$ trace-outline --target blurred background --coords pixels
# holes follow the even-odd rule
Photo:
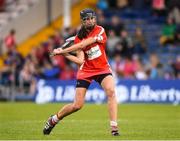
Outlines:
[[[106,49],[110,65],[112,66],[113,71],[116,81],[116,88],[119,103],[124,102],[129,102],[168,103],[179,104],[180,100],[180,0],[0,0],[0,101],[35,101],[36,103],[57,102],[68,102],[73,100],[77,67],[74,63],[67,61],[63,56],[49,57],[49,52],[61,45],[68,37],[75,36],[80,26],[80,21],[79,12],[85,8],[91,8],[95,10],[97,14],[97,23],[105,28],[108,37]],[[101,103],[106,100],[105,94],[98,85],[95,83],[91,85],[86,97],[86,101],[90,102]]]

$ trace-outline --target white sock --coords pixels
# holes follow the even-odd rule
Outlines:
[[[56,116],[58,115],[54,115],[52,118],[52,119],[54,123],[58,123],[59,121],[58,117]]]
[[[110,121],[110,126],[117,126],[117,124],[118,126],[117,121]]]

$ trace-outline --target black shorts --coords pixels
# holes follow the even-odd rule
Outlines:
[[[102,81],[106,76],[111,75],[113,74],[111,73],[105,73],[107,74],[102,74],[93,76],[85,79],[78,79],[76,83],[76,88],[81,88],[79,87],[88,89],[89,85],[91,84],[92,80],[94,80],[100,84],[100,86]]]

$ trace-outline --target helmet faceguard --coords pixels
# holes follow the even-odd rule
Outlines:
[[[86,8],[88,9],[85,9],[80,12],[80,16],[82,23],[82,24],[84,27],[85,28],[88,30],[92,30],[96,24],[96,20],[91,22],[89,22],[87,23],[88,20],[96,19],[96,14],[92,9]]]

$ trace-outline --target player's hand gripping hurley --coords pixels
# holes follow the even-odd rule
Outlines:
[[[58,50],[60,50],[70,47],[73,43],[74,45],[74,42],[75,36],[71,36],[73,37],[68,37],[70,38],[66,39],[65,43],[61,45],[61,46],[56,49],[54,50],[56,51],[50,52],[49,56],[52,57],[58,55]],[[56,52],[57,52],[57,53],[56,54]]]
[[[60,54],[71,52],[76,50],[81,49],[91,44],[96,42],[100,42],[100,44],[103,40],[103,37],[100,35],[96,35],[98,36],[88,38],[80,42],[81,43],[74,44],[74,41],[75,37],[71,37],[67,39],[65,43],[60,47],[56,49],[54,49],[52,53],[51,52],[50,56],[54,56]]]

